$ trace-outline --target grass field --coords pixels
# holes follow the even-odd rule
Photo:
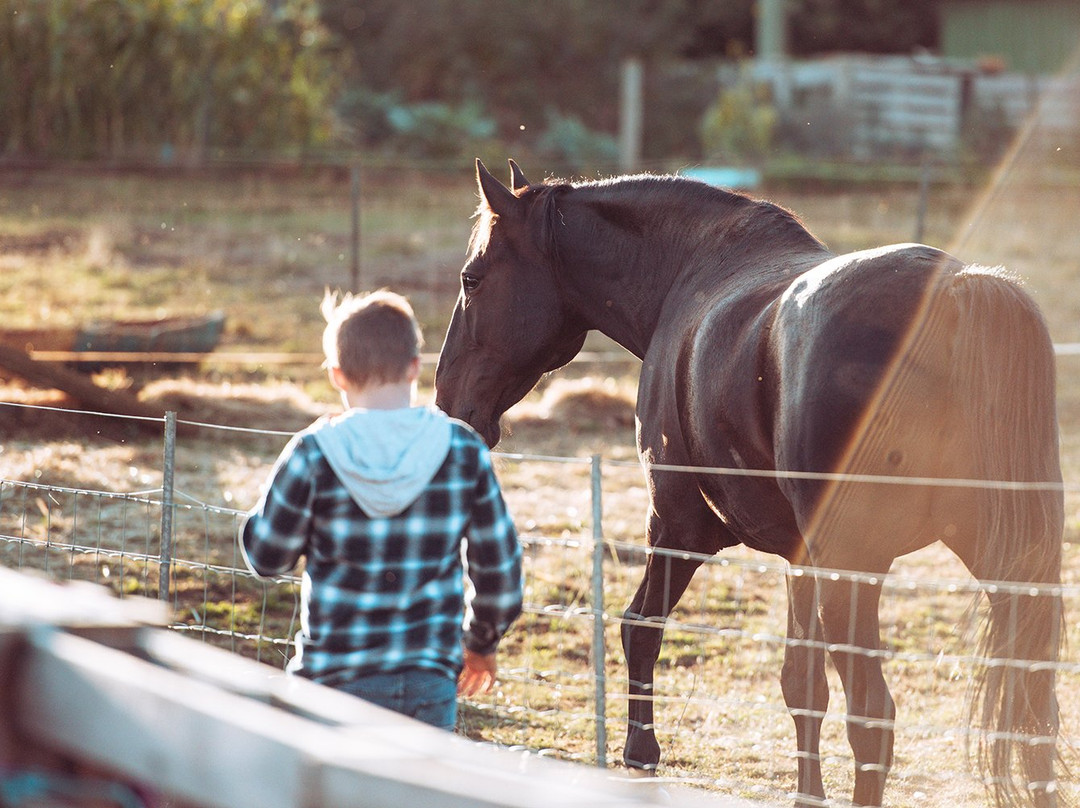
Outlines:
[[[224,309],[229,317],[223,351],[317,351],[323,289],[350,285],[350,203],[348,175],[326,170],[159,176],[52,170],[0,173],[0,318],[9,327],[65,327],[97,318],[128,318]],[[732,552],[730,565],[703,567],[669,630],[658,670],[659,692],[671,695],[658,710],[665,773],[698,777],[719,790],[778,801],[794,786],[793,733],[780,698],[778,681],[784,625],[783,576],[770,560]],[[587,651],[592,622],[574,611],[588,605],[589,484],[586,465],[505,458],[499,469],[518,523],[531,540],[528,556],[531,601],[558,607],[525,617],[503,647],[509,677],[496,695],[465,710],[465,730],[475,737],[589,759],[592,753]],[[900,585],[887,601],[882,620],[888,648],[912,654],[889,663],[889,676],[903,717],[896,775],[886,795],[894,805],[978,805],[969,780],[950,776],[964,770],[962,745],[963,667],[948,661],[970,643],[969,598]],[[389,286],[410,295],[423,322],[429,350],[437,351],[449,316],[477,197],[465,166],[459,175],[376,171],[362,178],[362,287]],[[1075,231],[1080,188],[1018,183],[1001,188],[972,227],[964,227],[980,188],[934,187],[930,196],[924,241],[943,246],[962,242],[962,259],[1008,267],[1026,277],[1059,343],[1080,341],[1080,242]],[[604,470],[605,539],[640,545],[647,497],[634,459],[632,406],[636,362],[617,359],[601,364],[574,364],[549,378],[509,416],[502,451],[579,459],[598,452],[613,463]],[[189,420],[264,430],[293,431],[337,406],[318,366],[251,362],[230,366],[212,364],[169,378],[110,370],[96,377],[100,384],[126,389]],[[134,492],[160,485],[160,440],[139,435],[100,438],[98,419],[0,406],[0,478],[97,491]],[[821,191],[789,187],[768,188],[763,194],[794,211],[837,252],[913,239],[918,189],[903,186]],[[251,504],[284,436],[201,432],[178,447],[177,488],[194,502],[243,509]],[[1080,488],[1080,357],[1061,357],[1059,402],[1066,480]],[[846,796],[851,782],[842,722],[827,721],[828,780],[834,796]],[[965,578],[950,556],[933,547],[901,565],[910,581]],[[612,617],[622,611],[641,573],[636,561],[615,559],[603,606]],[[213,592],[191,577],[206,610],[248,609],[261,596],[230,583]],[[180,534],[190,552],[224,564],[234,556],[227,539],[208,547],[211,533],[195,523]],[[1,380],[4,401],[65,406],[62,395]],[[129,504],[98,504],[101,529],[125,530],[145,516]],[[31,501],[21,510],[24,532],[60,530],[48,503]],[[1068,582],[1077,583],[1080,501],[1068,496]],[[619,759],[625,702],[609,703],[609,759]],[[1078,736],[1080,686],[1061,693],[1066,735]],[[609,656],[607,672],[614,693],[625,680],[620,653]],[[295,617],[292,596],[278,594],[284,622]],[[607,646],[617,649],[617,624],[610,622]],[[258,623],[258,609],[252,608],[235,622]],[[833,677],[832,711],[843,702]],[[420,393],[431,397],[429,366]],[[618,350],[597,338],[590,348]],[[914,660],[939,654],[940,664]]]

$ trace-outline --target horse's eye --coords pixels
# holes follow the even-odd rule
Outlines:
[[[480,278],[474,275],[467,273],[463,273],[461,277],[462,285],[463,290],[467,293],[473,292],[480,284]]]

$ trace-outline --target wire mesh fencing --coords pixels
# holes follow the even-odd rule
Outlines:
[[[746,797],[786,804],[795,788],[795,730],[781,691],[780,674],[786,648],[787,588],[793,577],[814,576],[878,590],[882,645],[852,652],[880,657],[896,703],[896,752],[886,798],[900,804],[984,805],[981,778],[969,754],[979,737],[966,718],[971,679],[983,666],[1013,663],[979,657],[976,640],[988,590],[1019,598],[1051,598],[1064,603],[1065,651],[1059,662],[1038,664],[1056,673],[1065,750],[1076,747],[1080,700],[1078,548],[1066,544],[1062,585],[1041,586],[980,583],[940,544],[898,560],[886,576],[793,567],[777,559],[736,547],[705,558],[664,628],[653,693],[654,727],[662,749],[658,775]],[[169,601],[173,629],[281,669],[289,657],[300,614],[300,578],[257,579],[244,567],[235,538],[241,519],[287,434],[180,422],[185,437],[175,438],[167,418],[161,422],[162,441],[146,441],[96,460],[116,467],[87,468],[78,444],[50,449],[61,461],[0,453],[0,563],[58,579],[102,583],[122,597],[137,595]],[[621,640],[625,611],[651,557],[687,555],[646,548],[642,536],[649,502],[639,464],[624,460],[496,454],[498,469],[524,548],[525,610],[500,647],[500,682],[492,692],[462,704],[459,731],[477,740],[595,765],[619,766],[626,734],[630,686]],[[849,727],[839,675],[830,662],[821,754],[827,789],[835,795],[849,794],[855,765],[846,737]],[[1079,783],[1066,779],[1060,789],[1075,796]],[[822,642],[823,653],[839,650]]]

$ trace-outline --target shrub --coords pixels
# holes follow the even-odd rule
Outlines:
[[[563,164],[573,171],[581,172],[599,165],[606,166],[618,162],[619,145],[612,136],[590,130],[577,116],[564,115],[552,108],[546,111],[546,126],[536,143],[536,148],[540,155],[551,161]]]
[[[705,159],[733,162],[753,161],[767,156],[772,146],[774,129],[777,121],[777,114],[766,93],[748,82],[741,82],[724,89],[706,112],[700,124],[700,132]]]

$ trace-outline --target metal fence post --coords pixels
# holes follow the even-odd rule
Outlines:
[[[351,291],[358,294],[361,290],[361,258],[360,254],[361,238],[360,208],[361,202],[361,173],[359,163],[354,163],[350,170],[350,202],[351,224],[350,259],[351,267]]]
[[[171,593],[171,572],[173,525],[175,456],[177,419],[176,412],[168,411],[165,415],[163,466],[162,500],[159,578],[159,600],[169,601]]]
[[[604,561],[605,545],[603,540],[601,455],[593,454],[591,467],[592,495],[593,555],[592,593],[594,629],[593,638],[593,656],[595,683],[596,757],[598,767],[606,768],[606,655],[604,612]]]

